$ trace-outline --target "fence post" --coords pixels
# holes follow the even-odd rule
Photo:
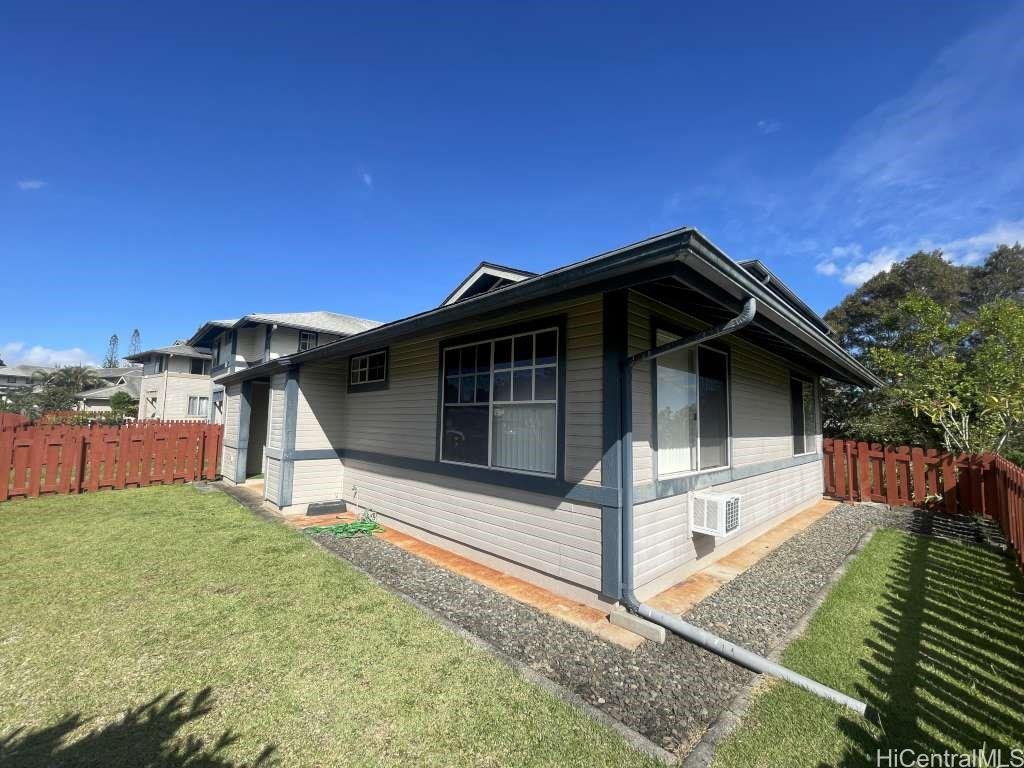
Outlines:
[[[891,446],[885,445],[883,449],[885,467],[884,480],[886,501],[890,505],[897,505],[897,474],[895,457],[895,453]]]
[[[0,474],[0,501],[6,501],[9,497],[9,484],[13,461],[13,447],[15,431],[12,429],[0,431]]]

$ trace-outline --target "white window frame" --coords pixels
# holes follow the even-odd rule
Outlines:
[[[318,331],[299,330],[298,337],[297,352],[303,352],[318,347]],[[303,336],[312,337],[312,344],[304,347],[303,344]]]
[[[192,416],[209,416],[209,398],[202,396],[188,396],[187,407],[187,415]]]
[[[814,380],[797,374],[791,374],[789,396],[791,413],[790,420],[791,430],[793,421],[792,382],[799,382],[810,387],[813,416],[812,431],[808,436],[808,426],[805,422],[803,435],[804,445],[803,452],[797,452],[794,443],[793,448],[793,457],[812,455],[817,453],[817,446],[818,398],[817,389]],[[802,420],[806,415],[802,413],[803,404],[803,388],[801,388],[801,408]],[[795,434],[790,437],[795,442]]]
[[[349,368],[349,386],[357,389],[366,385],[382,383],[387,382],[388,374],[389,357],[387,348],[350,357]],[[383,375],[379,378],[369,379],[370,359],[379,355],[384,355]]]
[[[555,325],[488,338],[484,337],[472,342],[442,346],[440,357],[441,376],[439,384],[441,388],[438,437],[438,455],[440,463],[547,478],[558,478],[558,458],[560,451],[559,437],[561,382],[561,366],[565,363],[561,358],[561,329]],[[445,369],[445,355],[452,350],[479,346],[483,344],[490,344],[489,395],[488,407],[487,465],[444,459],[444,409],[451,407],[481,407],[480,403],[444,403]],[[504,407],[526,404],[555,404],[555,471],[551,473],[508,468],[493,465],[493,423],[495,406]],[[555,371],[555,398],[551,400],[504,400],[496,402],[494,398],[495,346],[497,342],[528,335],[533,335],[534,362],[528,367],[515,368],[513,343],[513,357],[508,371],[511,375],[514,370],[529,370],[534,374],[537,368],[553,367]],[[536,365],[536,335],[555,330],[556,336],[555,364]],[[536,385],[535,376],[531,375],[531,394],[535,394]],[[511,388],[515,385],[510,382],[510,396],[515,395]]]
[[[652,430],[655,437],[654,455],[658,459],[656,463],[656,479],[673,479],[693,476],[730,469],[732,465],[733,454],[732,415],[732,389],[730,356],[729,352],[712,346],[699,344],[694,346],[694,374],[696,378],[696,408],[697,412],[695,449],[697,469],[666,473],[662,473],[659,453],[660,449],[657,419],[657,368],[658,358],[653,359],[654,367],[651,373],[651,388],[654,395],[654,406],[652,410]],[[726,440],[727,462],[718,466],[701,469],[700,425],[701,421],[700,404],[700,349],[721,355],[725,358]],[[655,341],[659,332],[682,338],[676,331],[659,326],[655,331]]]

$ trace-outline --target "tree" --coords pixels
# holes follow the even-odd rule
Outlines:
[[[980,306],[976,317],[955,319],[950,310],[924,294],[915,294],[896,305],[886,324],[895,330],[890,346],[871,348],[869,356],[874,368],[888,380],[882,394],[888,401],[931,426],[937,439],[950,451],[970,453],[1001,450],[1020,439],[1024,429],[1024,305],[1005,299]]]
[[[141,340],[139,328],[135,328],[131,334],[129,352],[129,356],[138,355],[141,351]]]
[[[108,368],[115,368],[120,367],[119,346],[119,339],[116,333],[109,338],[108,348],[103,363],[103,367]]]
[[[94,369],[82,366],[63,366],[49,373],[38,374],[41,384],[35,389],[34,402],[42,412],[70,410],[77,404],[79,392],[104,386],[105,382],[98,377]]]
[[[887,345],[897,329],[889,322],[896,306],[912,292],[919,292],[958,315],[970,288],[970,268],[953,265],[944,258],[941,251],[915,253],[905,261],[875,275],[850,294],[837,306],[828,312],[824,318],[835,331],[841,344],[856,357],[865,361],[869,348]]]
[[[138,411],[138,400],[133,398],[126,392],[117,392],[110,399],[111,414],[116,420],[121,421],[127,418],[135,416]]]
[[[981,266],[972,271],[971,284],[971,303],[976,307],[1002,299],[1011,299],[1024,303],[1024,248],[1019,242],[1011,246],[1001,245],[992,252]]]

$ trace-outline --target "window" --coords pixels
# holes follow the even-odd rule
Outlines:
[[[816,416],[814,386],[812,382],[791,377],[790,383],[793,444],[794,455],[809,453],[816,451]]]
[[[298,352],[302,352],[313,348],[318,345],[318,333],[310,331],[299,331]]]
[[[350,373],[350,389],[357,389],[369,385],[384,384],[387,380],[387,350],[380,350],[369,353],[350,357],[349,369]]]
[[[204,397],[190,396],[188,399],[188,416],[204,416],[208,415],[209,397]]]
[[[209,374],[208,361],[196,358],[191,358],[190,371],[193,374],[203,375],[204,374]]]
[[[543,330],[444,349],[441,457],[443,461],[549,475],[556,475],[557,445],[558,357],[558,329]]]
[[[667,476],[727,466],[729,462],[728,359],[726,353],[707,347],[702,346],[671,352],[656,359],[656,435],[658,476]],[[660,330],[655,341],[658,346],[674,341],[680,337]]]

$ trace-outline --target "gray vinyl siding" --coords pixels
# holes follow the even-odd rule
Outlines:
[[[787,362],[735,336],[724,340],[730,351],[730,403],[731,467],[740,468],[793,457],[793,447],[789,382],[793,369]],[[634,512],[634,568],[639,588],[713,551],[715,544],[711,537],[690,534],[688,493],[635,505]],[[706,488],[710,491],[738,493],[741,497],[742,529],[751,529],[784,513],[809,505],[821,498],[823,486],[821,461],[812,462]],[[639,365],[634,370],[633,406],[634,436],[634,482],[642,486],[654,481],[652,414],[652,385],[649,365]],[[631,354],[651,347],[655,317],[696,330],[707,326],[649,298],[631,292],[629,306],[629,344]],[[817,443],[820,448],[820,412],[818,408]]]
[[[345,401],[348,396],[345,376],[346,362],[326,362],[302,366],[299,373],[299,387],[296,414],[295,450],[300,451],[340,448],[343,441]],[[341,499],[344,468],[340,458],[301,459],[294,464],[293,485],[291,504],[296,505]]]
[[[279,498],[281,473],[281,461],[268,456],[264,460],[264,467],[265,471],[264,476],[264,497],[272,502],[276,504]]]
[[[237,329],[236,360],[245,361],[251,363],[256,363],[262,360],[265,348],[265,326],[258,325],[253,327]]]
[[[691,535],[689,527],[688,494],[682,494],[634,506],[634,568],[636,584],[640,587],[685,565],[698,557],[695,545],[703,547],[701,556],[713,550],[713,540],[709,537]],[[813,504],[821,498],[823,491],[822,463],[816,461],[712,487],[709,491],[737,493],[741,496],[743,529],[752,528],[786,512]]]
[[[766,352],[739,338],[731,337],[725,340],[730,350],[731,365],[730,376],[731,467],[739,467],[793,456],[792,427],[789,382],[793,369],[782,359]],[[634,368],[633,403],[633,425],[634,485],[648,484],[654,480],[652,413],[652,384],[649,364],[641,364]],[[665,318],[679,325],[697,330],[705,326],[682,314],[639,294],[631,293],[629,305],[629,345],[631,354],[651,348],[654,318]],[[820,451],[820,408],[818,408],[817,445]]]
[[[359,506],[559,579],[593,590],[600,588],[600,508],[512,489],[497,489],[484,484],[347,460],[344,481],[344,497]]]
[[[426,336],[393,344],[390,349],[388,389],[351,393],[345,400],[343,446],[347,448],[433,461],[437,450],[437,396],[439,343],[443,339],[488,327],[479,323],[465,324],[439,335]],[[600,295],[549,306],[539,311],[514,313],[489,324],[496,327],[536,317],[566,315],[566,391],[565,478],[570,481],[599,485],[602,450],[602,303]]]
[[[337,500],[343,498],[343,480],[347,473],[339,458],[296,461],[294,465],[292,505],[298,505],[321,501]]]
[[[241,397],[241,384],[226,386],[224,400],[224,422],[222,462],[221,475],[233,479],[235,470],[237,454],[236,448],[238,439]]]
[[[284,391],[287,374],[281,373],[272,376],[269,396],[267,442],[268,447],[278,449],[283,448],[284,402]]]

